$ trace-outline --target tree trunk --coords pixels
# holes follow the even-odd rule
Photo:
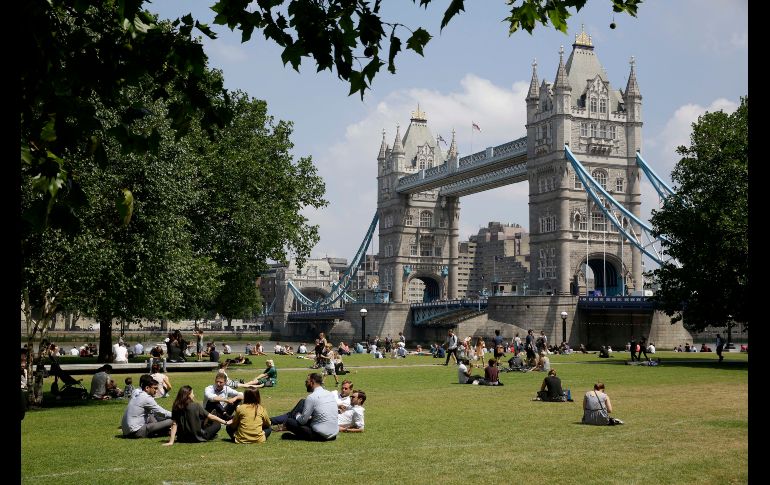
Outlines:
[[[27,374],[32,380],[32,385],[27,387],[33,391],[28,394],[29,403],[35,406],[41,406],[43,398],[43,382],[45,370],[43,366],[44,359],[48,354],[48,343],[45,338],[51,317],[55,312],[58,306],[57,298],[58,294],[50,290],[44,290],[43,308],[33,309],[30,302],[28,289],[23,289],[23,309],[27,330]],[[34,342],[38,340],[38,354],[34,354]]]
[[[100,333],[98,355],[97,361],[100,363],[109,363],[113,361],[112,346],[112,316],[105,313],[100,313],[97,318],[100,325]]]

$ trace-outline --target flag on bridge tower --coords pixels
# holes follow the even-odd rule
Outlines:
[[[437,137],[437,141],[442,142],[446,145],[447,145],[447,143],[440,134]]]
[[[474,129],[480,132],[481,130],[479,126],[479,125],[474,122],[472,122],[472,129]]]

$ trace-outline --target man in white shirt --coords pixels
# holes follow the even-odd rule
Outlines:
[[[126,344],[120,342],[115,350],[115,354],[114,363],[128,363],[128,350],[125,345]]]
[[[139,342],[137,342],[134,347],[134,354],[137,355],[143,355],[144,353],[144,349],[143,345]]]
[[[407,353],[404,342],[398,342],[395,351],[397,357],[404,358],[407,356]]]
[[[341,385],[341,389],[338,393],[337,389],[331,392],[334,394],[336,400],[339,414],[349,409],[351,405],[351,401],[352,383],[350,380],[344,380]]]
[[[457,354],[458,339],[452,330],[449,330],[445,345],[446,349],[446,360],[444,364],[446,367],[451,357],[454,357],[455,361],[458,361]]]
[[[364,392],[360,390],[355,390],[351,396],[351,408],[340,414],[339,413],[338,420],[339,432],[363,432],[365,427],[364,418],[364,409],[363,405],[366,399],[366,396]]]
[[[203,405],[205,410],[227,421],[231,419],[232,415],[239,403],[243,401],[244,394],[226,385],[227,377],[225,373],[218,372],[215,377],[214,384],[206,387],[204,391],[204,400]]]
[[[475,383],[477,384],[484,379],[480,376],[476,375],[476,376],[471,375],[471,369],[472,367],[468,359],[461,358],[458,365],[458,384],[471,384]]]
[[[308,352],[307,348],[305,343],[301,343],[301,344],[298,349],[297,353],[300,354],[307,354]]]

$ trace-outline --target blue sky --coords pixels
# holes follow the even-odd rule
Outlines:
[[[564,44],[565,60],[583,23],[614,89],[625,88],[631,55],[636,59],[637,78],[643,98],[643,156],[659,175],[668,180],[676,159],[675,147],[689,142],[690,126],[704,111],[735,110],[741,96],[748,94],[748,0],[647,0],[640,6],[637,18],[615,13],[616,30],[608,28],[613,19],[610,0],[590,0],[586,7],[569,19],[569,35],[539,25],[531,35],[521,31],[510,36],[503,20],[508,12],[505,0],[466,1],[466,10],[439,33],[441,18],[448,1],[435,0],[426,11],[407,0],[383,1],[383,18],[413,27],[424,26],[433,36],[422,57],[407,50],[396,58],[397,73],[392,75],[383,69],[362,101],[358,95],[348,96],[349,86],[327,70],[317,74],[313,61],[304,61],[299,73],[281,64],[280,49],[256,32],[249,42],[241,45],[240,32],[213,25],[212,0],[157,0],[148,6],[149,10],[172,19],[188,13],[213,27],[219,38],[202,40],[211,66],[223,70],[226,86],[267,101],[270,115],[294,122],[295,157],[311,155],[327,186],[328,207],[305,212],[312,224],[319,224],[321,238],[311,256],[353,257],[376,209],[376,158],[384,129],[391,145],[399,123],[403,134],[418,103],[427,116],[430,129],[448,140],[455,128],[461,156],[525,135],[525,98],[535,57],[538,64],[538,78],[554,81],[559,58],[559,47]],[[460,235],[463,240],[491,221],[528,225],[527,185],[521,183],[461,199]],[[659,204],[650,184],[642,183],[643,219]],[[482,128],[471,138],[471,120]]]

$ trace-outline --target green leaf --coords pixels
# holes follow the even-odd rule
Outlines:
[[[548,15],[552,24],[557,30],[567,34],[567,26],[566,19],[571,15],[565,9],[561,8],[557,8],[548,11]]]
[[[209,38],[212,39],[216,39],[217,37],[216,33],[213,32],[210,27],[206,24],[200,23],[200,22],[196,20],[195,23],[196,28]]]
[[[459,14],[459,12],[464,11],[464,0],[453,0],[449,6],[446,10],[444,16],[442,20],[440,29],[442,30],[451,20],[455,15]]]
[[[395,36],[395,27],[394,27],[390,37],[390,43],[388,63],[388,71],[395,75],[396,70],[394,62],[394,58],[401,49],[401,40]]]
[[[423,57],[424,54],[423,49],[425,45],[429,42],[432,37],[427,31],[421,28],[416,29],[408,40],[406,44],[409,49],[413,50]]]
[[[351,95],[359,91],[363,100],[363,95],[366,88],[366,82],[364,77],[362,73],[358,71],[352,70],[349,77],[350,88],[349,95]]]
[[[42,141],[50,143],[56,140],[55,121],[55,115],[51,115],[41,131],[40,137]]]

